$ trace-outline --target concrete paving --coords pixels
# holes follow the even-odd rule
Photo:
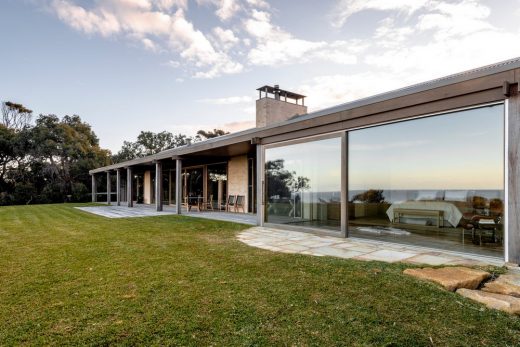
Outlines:
[[[433,249],[359,239],[347,239],[330,236],[324,236],[301,232],[262,227],[254,227],[244,231],[237,236],[239,240],[251,246],[277,252],[303,254],[317,256],[329,256],[347,259],[352,259],[368,261],[399,262],[404,262],[416,264],[436,265],[453,265],[484,266],[488,265],[503,266],[504,262],[500,259]]]
[[[83,211],[108,218],[131,218],[148,217],[169,215],[176,214],[176,208],[172,206],[164,206],[161,212],[156,211],[154,205],[137,204],[132,207],[112,205],[77,207],[76,208]],[[254,225],[256,224],[256,215],[244,213],[237,213],[214,211],[189,211],[183,210],[181,215],[186,215],[192,217],[226,221]]]

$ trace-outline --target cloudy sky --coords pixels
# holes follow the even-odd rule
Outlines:
[[[231,131],[252,127],[254,120],[254,101],[257,97],[256,88],[266,84],[280,84],[282,88],[305,94],[311,111],[520,55],[520,0],[324,0],[320,1],[208,0],[1,0],[0,5],[0,39],[2,43],[0,99],[21,102],[38,113],[78,114],[93,126],[104,147],[117,151],[124,139],[134,139],[140,130],[183,132],[193,134],[197,129],[225,128]]]

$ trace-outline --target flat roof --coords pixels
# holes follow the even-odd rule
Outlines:
[[[302,99],[306,97],[305,95],[299,94],[285,90],[278,88],[280,87],[266,85],[256,89],[259,91],[267,92],[273,94],[279,93],[280,95],[285,96],[289,98],[295,99],[297,100]]]
[[[387,92],[345,103],[299,116],[286,121],[260,128],[253,128],[191,144],[191,145],[169,149],[153,155],[135,159],[95,169],[88,172],[92,174],[140,164],[149,164],[155,161],[170,158],[179,158],[184,155],[204,150],[226,146],[243,142],[249,142],[255,137],[261,137],[261,133],[267,130],[281,127],[285,125],[303,122],[326,115],[349,110],[425,91],[449,85],[495,74],[506,71],[520,68],[520,57],[508,60],[451,75]]]

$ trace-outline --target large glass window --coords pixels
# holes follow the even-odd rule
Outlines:
[[[272,223],[288,224],[313,227],[331,228],[338,231],[340,227],[341,156],[341,138],[332,138],[265,149],[265,169],[267,202],[266,207],[266,221]]]
[[[207,181],[207,202],[210,203],[214,210],[224,209],[225,208],[227,189],[227,163],[220,163],[222,164],[207,165],[207,172],[208,176]]]
[[[349,184],[349,236],[384,240],[495,256],[503,256],[504,196],[504,105],[485,107],[385,125],[349,132],[349,156],[348,160]]]
[[[189,168],[184,170],[183,175],[183,199],[187,201],[188,198],[199,198],[203,197],[203,167],[197,167],[195,168]]]

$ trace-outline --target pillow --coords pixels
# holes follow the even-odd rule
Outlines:
[[[445,190],[444,200],[447,201],[454,201],[467,202],[468,196],[468,191],[464,190],[453,190],[451,191],[447,190],[446,192]]]
[[[434,190],[428,190],[426,191],[419,191],[416,199],[417,201],[422,200],[437,200],[439,196],[438,191]]]

